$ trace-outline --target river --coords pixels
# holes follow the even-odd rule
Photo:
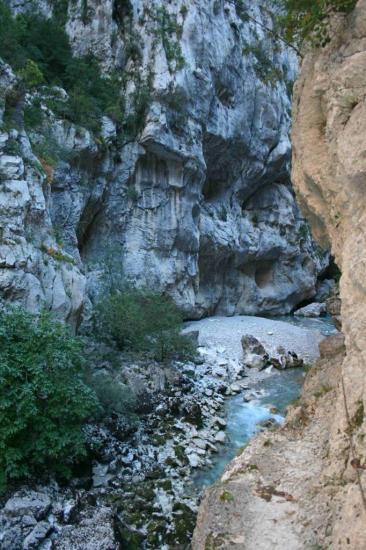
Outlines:
[[[299,397],[305,373],[303,369],[290,369],[282,372],[273,371],[272,375],[251,386],[251,391],[256,393],[256,399],[246,402],[241,394],[230,397],[226,400],[225,410],[227,442],[213,458],[210,467],[197,471],[193,477],[194,486],[201,490],[217,481],[222,475],[227,465],[236,455],[262,427],[264,422],[271,420],[275,423],[280,424],[284,422],[287,406]],[[315,319],[289,316],[282,316],[271,320],[276,321],[281,321],[300,328],[305,329],[314,335],[314,340],[319,341],[320,337],[328,336],[336,331],[332,320],[329,316]]]

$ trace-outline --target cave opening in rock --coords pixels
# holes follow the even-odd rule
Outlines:
[[[254,278],[257,285],[260,289],[263,289],[270,285],[273,281],[273,262],[269,261],[260,262],[256,267]]]

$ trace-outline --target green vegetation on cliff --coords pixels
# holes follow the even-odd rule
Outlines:
[[[329,15],[333,13],[348,13],[352,11],[358,0],[275,0],[275,3],[280,5],[285,15],[280,18],[280,24],[284,31],[287,40],[301,43],[305,41],[309,41],[318,45],[324,45],[328,39],[328,32]]]
[[[20,78],[25,91],[34,90],[40,86],[60,86],[67,91],[68,97],[66,101],[52,101],[49,106],[58,116],[97,132],[100,127],[101,115],[109,115],[116,123],[122,123],[123,114],[120,96],[121,84],[118,75],[114,73],[108,76],[102,75],[98,62],[92,54],[81,57],[74,56],[66,33],[59,19],[55,17],[47,19],[36,13],[24,13],[13,17],[3,0],[0,0],[0,57],[12,66]],[[36,118],[41,119],[42,111],[38,109]]]

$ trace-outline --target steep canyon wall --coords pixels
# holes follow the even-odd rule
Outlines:
[[[65,27],[75,55],[95,54],[107,75],[113,71],[120,77],[126,124],[119,127],[105,114],[99,134],[58,116],[46,98],[52,93],[64,98],[65,91],[46,87],[27,93],[26,104],[31,104],[36,93],[43,110],[42,126],[35,128],[5,126],[1,136],[1,256],[0,293],[4,300],[23,304],[35,311],[44,303],[75,325],[88,313],[90,301],[99,292],[106,266],[113,259],[113,268],[137,284],[152,286],[173,296],[191,319],[212,313],[284,313],[315,294],[317,276],[326,268],[327,255],[314,243],[296,203],[290,181],[290,94],[297,67],[296,58],[264,29],[274,24],[265,3],[255,3],[246,10],[230,2],[193,0],[168,3],[158,1],[80,0],[66,3]],[[2,112],[5,117],[9,101],[19,80],[8,65],[1,63]],[[55,143],[61,156],[53,167],[48,166],[33,144]],[[14,14],[34,9],[35,3],[9,1]],[[41,13],[50,18],[58,3],[35,2]]]
[[[330,244],[343,276],[340,281],[342,328],[345,336],[346,356],[342,365],[334,401],[334,416],[330,423],[329,456],[328,475],[339,479],[337,499],[338,507],[333,518],[331,548],[366,547],[366,533],[365,529],[366,509],[362,495],[365,485],[364,469],[355,467],[355,460],[364,466],[366,456],[365,435],[366,426],[364,413],[366,400],[365,376],[366,352],[366,285],[365,257],[366,233],[365,229],[366,211],[366,50],[366,1],[360,0],[352,14],[346,19],[334,20],[331,41],[326,47],[306,56],[296,88],[294,104],[293,157],[293,179],[302,208],[319,239]]]

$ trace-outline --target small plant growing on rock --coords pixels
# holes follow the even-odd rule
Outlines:
[[[234,496],[228,491],[224,491],[220,496],[220,501],[223,502],[230,502],[234,501]]]

